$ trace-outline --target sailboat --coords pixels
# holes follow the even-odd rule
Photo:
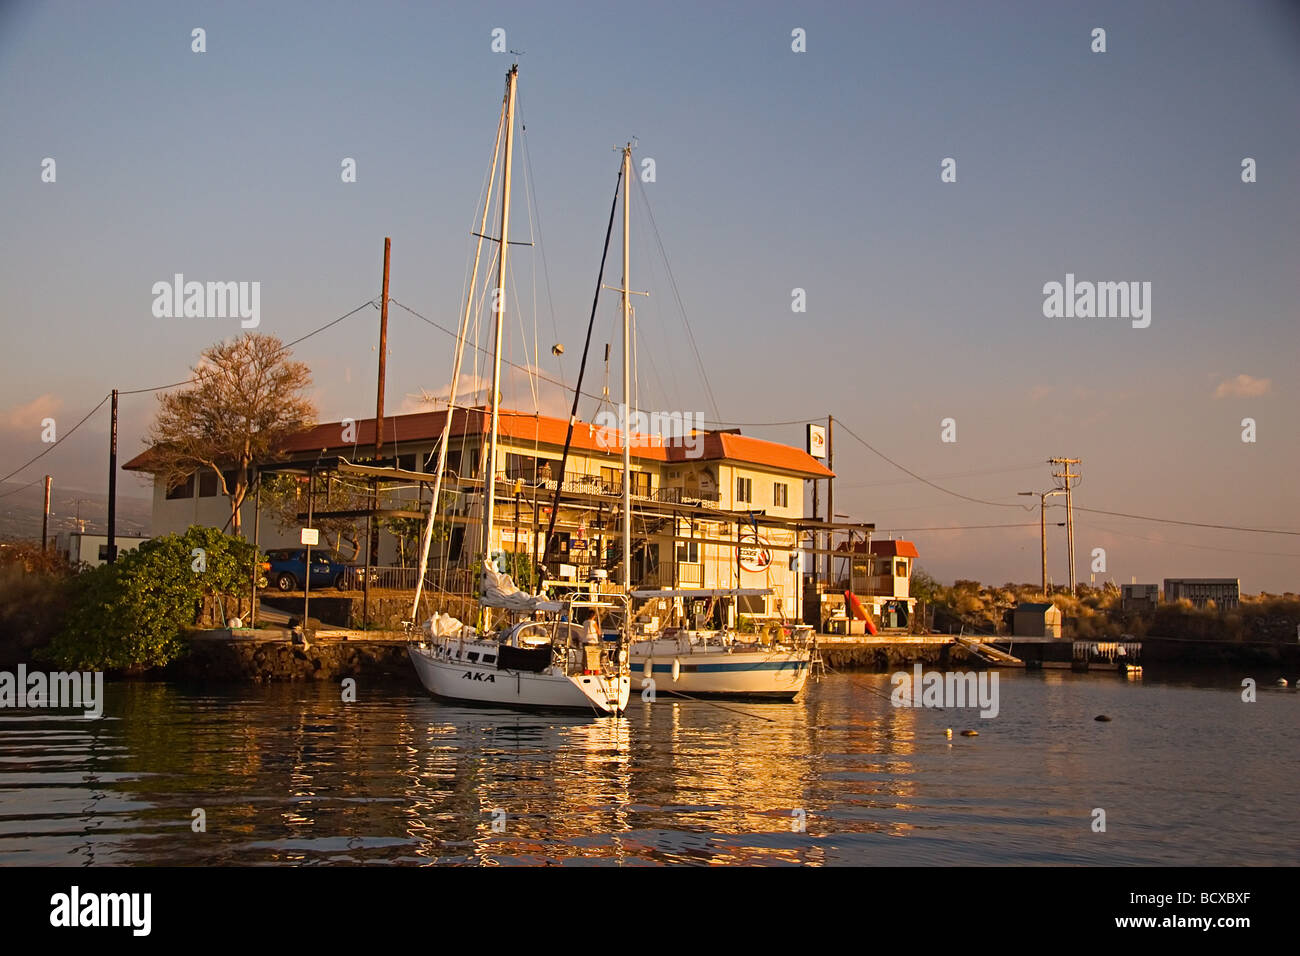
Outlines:
[[[433,616],[416,630],[423,578],[420,574],[409,629],[408,653],[422,686],[437,697],[469,703],[501,705],[517,708],[589,711],[599,715],[622,714],[631,695],[627,643],[630,616],[627,593],[589,593],[557,602],[521,591],[491,560],[497,472],[502,349],[509,228],[513,133],[518,67],[510,68],[474,264],[476,277],[484,238],[498,151],[503,155],[501,218],[494,311],[495,330],[489,440],[485,473],[479,625],[467,625],[445,614]],[[430,512],[423,537],[422,570],[427,570],[429,550],[438,506],[465,337],[472,310],[476,279],[472,279],[461,326]],[[598,623],[601,616],[621,616],[623,631],[606,641]],[[490,624],[495,611],[505,620],[494,630]]]
[[[805,625],[775,625],[749,634],[727,629],[699,629],[688,625],[666,628],[629,644],[632,672],[641,674],[644,687],[652,680],[657,691],[691,697],[746,698],[793,700],[803,689],[810,674],[815,648],[813,627]],[[770,595],[770,589],[750,588],[721,589],[635,590],[631,597],[640,600],[668,600],[675,607],[681,602]]]

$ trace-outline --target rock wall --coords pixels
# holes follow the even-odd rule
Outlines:
[[[165,668],[162,675],[167,679],[192,680],[272,682],[288,681],[339,681],[345,677],[398,679],[408,681],[414,693],[421,690],[403,643],[374,643],[362,641],[335,641],[296,645],[278,637],[273,639],[231,640],[200,639],[191,641],[188,653]]]

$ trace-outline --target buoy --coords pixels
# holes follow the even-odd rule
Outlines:
[[[681,667],[679,659],[675,658],[672,667],[672,678],[673,682],[678,682]]]
[[[961,733],[962,736],[967,737],[971,737],[978,736],[978,731],[972,730],[963,730]]]
[[[1109,716],[1102,714],[1104,715],[1099,715],[1094,718],[1096,722],[1110,722],[1111,718]]]
[[[953,735],[953,732],[951,728],[946,728],[945,734],[948,739],[951,739]]]
[[[1276,681],[1277,686],[1283,687],[1287,687],[1289,682],[1284,678],[1280,678]]]
[[[653,663],[651,658],[647,658],[644,663],[643,668],[643,676],[648,679],[652,677]]]

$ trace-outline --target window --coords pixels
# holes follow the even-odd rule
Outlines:
[[[736,482],[736,503],[752,503],[752,478],[737,477]]]
[[[788,506],[788,494],[789,486],[785,483],[773,483],[773,503],[774,507],[784,508]]]
[[[895,576],[900,577],[907,577],[907,560],[899,560],[895,562]]]
[[[651,475],[646,472],[633,472],[630,474],[631,482],[631,494],[644,497],[649,497],[651,493]]]
[[[699,543],[694,541],[689,542],[679,542],[677,545],[677,563],[699,563]]]
[[[512,453],[508,453],[506,457],[506,472],[507,478],[512,480],[521,479],[528,482],[535,482],[538,462],[536,458]]]
[[[601,483],[607,493],[621,493],[622,489],[621,474],[621,469],[616,469],[612,467],[601,467],[600,474]]]
[[[446,460],[446,469],[448,473],[457,474],[461,473],[462,456],[460,448],[449,448]],[[436,446],[424,459],[421,470],[427,473],[434,473],[436,469],[438,460],[438,450]]]
[[[410,454],[406,455],[401,455],[397,456],[397,468],[400,470],[415,471],[417,458],[416,454]]]
[[[194,497],[195,487],[195,477],[192,473],[185,482],[173,488],[169,488],[166,493],[166,500],[191,499]]]
[[[200,498],[215,497],[219,492],[219,487],[218,476],[212,470],[205,470],[199,474],[199,489],[198,493]]]

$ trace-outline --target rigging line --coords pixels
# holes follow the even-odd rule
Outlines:
[[[525,120],[520,108],[521,134],[525,164],[525,178],[526,190],[535,209],[537,233],[537,244],[543,269],[543,275],[555,342],[559,343],[560,339],[554,307],[554,303],[540,217],[540,209],[537,205],[535,190],[528,184],[535,184]],[[555,356],[561,379],[565,376],[563,356]],[[522,108],[522,101],[518,106]],[[532,221],[530,214],[530,226]]]
[[[919,475],[885,455],[867,442],[850,429],[842,420],[836,418],[836,423],[847,433],[869,450],[890,464],[919,481],[945,494],[975,503],[1006,508],[1017,508],[1021,510],[1031,510],[1033,506],[1028,506],[1017,503],[1007,503],[991,501],[961,494],[945,488]]]
[[[546,533],[543,566],[549,560],[556,519],[559,509],[560,493],[564,483],[566,465],[571,445],[581,394],[581,387],[589,355],[591,336],[596,317],[605,268],[620,190],[623,186],[623,165],[620,161],[614,196],[611,205],[589,320],[577,381],[574,388],[574,396],[567,428],[566,437],[556,478],[556,491]],[[622,441],[628,441],[625,434]],[[625,474],[624,481],[629,480]]]
[[[415,310],[394,299],[390,295],[390,300],[393,304],[435,328],[454,337],[455,333]],[[537,372],[537,377],[541,380],[557,386],[567,391],[571,390],[567,384],[550,376]],[[475,342],[472,346],[476,352],[486,355],[492,351]],[[522,371],[527,371],[527,367],[508,360],[503,359],[503,363]],[[600,396],[585,391],[579,394],[596,401],[601,401]]]
[[[675,402],[682,400],[683,391],[677,379],[675,370],[676,362],[672,360],[673,352],[670,346],[670,337],[663,311],[659,307],[657,297],[647,297],[644,305],[648,307],[653,317],[653,324],[658,330],[662,347],[662,354],[669,357],[667,365],[669,384],[672,389],[671,393]],[[645,258],[652,283],[647,287],[653,289],[666,287],[666,283],[660,283],[655,257],[647,255]],[[651,351],[647,344],[647,352]]]
[[[111,393],[107,395],[75,425],[43,451],[8,474],[0,478],[0,482],[6,481],[36,462],[54,449],[69,437],[111,398]]]
[[[674,276],[645,190],[640,177],[636,177],[639,192],[646,207],[647,215],[668,275],[670,285],[692,347],[706,392],[715,415],[721,417],[701,355],[697,344]]]
[[[1277,529],[1268,529],[1204,523],[1139,515],[1075,506],[1073,510],[1095,514],[1183,526],[1251,533],[1284,535],[1291,536],[1300,536],[1300,531]]]

